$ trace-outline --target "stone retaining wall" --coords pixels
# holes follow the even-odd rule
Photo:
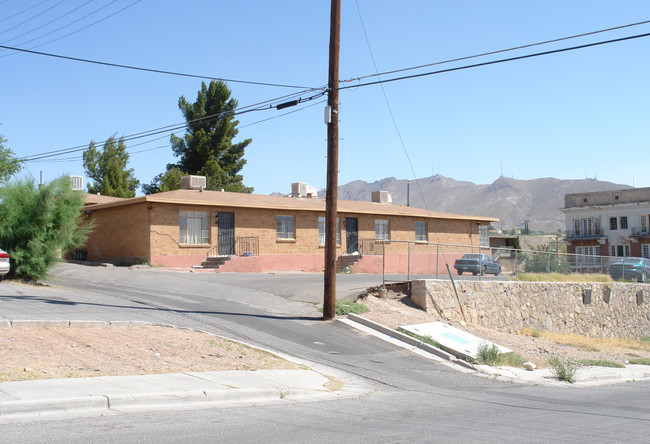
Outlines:
[[[650,335],[650,286],[644,284],[624,283],[563,283],[541,282],[455,281],[467,322],[516,334],[525,328],[544,330],[559,333],[573,333],[594,337],[638,338]],[[464,320],[450,280],[414,280],[411,285],[411,299],[416,305],[449,321]]]

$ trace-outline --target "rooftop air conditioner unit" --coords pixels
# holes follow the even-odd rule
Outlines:
[[[372,202],[381,203],[392,203],[392,198],[388,191],[375,191],[371,192],[371,200]]]
[[[191,175],[187,176],[181,177],[181,184],[180,188],[187,190],[201,190],[206,188],[206,176],[195,176]]]

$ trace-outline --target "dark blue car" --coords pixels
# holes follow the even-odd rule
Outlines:
[[[634,280],[640,282],[646,282],[647,278],[650,274],[650,260],[636,257],[627,257],[615,261],[609,268],[609,274],[613,279],[620,280]]]
[[[466,254],[461,258],[456,260],[454,266],[458,274],[461,275],[465,272],[470,272],[474,275],[481,274],[481,275],[488,274],[493,274],[497,277],[501,272],[501,267],[490,255],[484,254]]]

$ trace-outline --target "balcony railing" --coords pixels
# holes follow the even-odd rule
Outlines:
[[[650,232],[648,228],[646,227],[632,227],[631,231],[631,235],[637,237],[650,237]]]
[[[599,238],[604,236],[604,232],[602,228],[593,229],[588,231],[567,231],[566,235],[566,239],[590,239]]]

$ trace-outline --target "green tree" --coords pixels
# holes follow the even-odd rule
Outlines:
[[[0,136],[0,183],[4,182],[20,171],[22,167],[22,162],[16,158],[13,152],[8,148],[5,145],[7,141],[1,134]]]
[[[99,193],[104,195],[125,198],[134,197],[137,188],[140,182],[135,178],[133,169],[127,169],[129,155],[126,151],[126,145],[122,136],[117,142],[114,134],[105,143],[101,152],[97,149],[95,141],[91,141],[89,147],[83,154],[83,163],[87,176],[93,180],[93,184],[87,184],[88,193]]]
[[[245,164],[244,150],[253,140],[247,139],[238,143],[232,143],[238,132],[238,122],[234,117],[238,102],[231,97],[231,92],[223,81],[212,80],[208,86],[203,82],[195,103],[190,103],[181,95],[178,105],[187,122],[187,132],[182,138],[171,134],[171,142],[174,155],[180,158],[176,167],[191,174],[206,176],[206,188],[212,190],[223,189],[230,191],[251,193],[254,189],[243,185],[243,176],[239,173]]]
[[[162,192],[175,190],[180,188],[181,177],[188,175],[177,167],[169,166],[168,170],[164,173],[162,173],[154,177],[153,181],[149,184],[142,184],[142,192],[147,195]]]
[[[81,210],[84,204],[84,194],[77,191],[73,191],[69,177],[63,177],[41,187],[37,187],[34,181],[18,181],[7,184],[2,191],[2,200],[0,204],[0,244],[10,255],[12,262],[11,274],[27,279],[41,279],[45,277],[52,266],[61,260],[61,254],[84,245],[92,226],[84,222]]]

